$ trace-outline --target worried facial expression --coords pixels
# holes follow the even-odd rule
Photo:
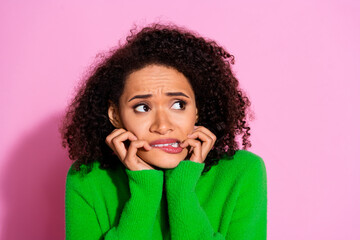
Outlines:
[[[187,137],[187,135],[193,132],[197,116],[197,111],[194,92],[187,78],[181,73],[175,69],[170,67],[159,65],[149,65],[130,74],[126,80],[123,93],[119,101],[118,117],[121,127],[133,133],[138,139],[147,141],[153,147],[149,152],[142,148],[138,150],[137,155],[146,162],[152,165],[162,168],[174,168],[188,155],[188,148],[181,148],[178,144],[184,141]]]

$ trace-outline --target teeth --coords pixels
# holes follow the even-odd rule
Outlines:
[[[170,146],[175,147],[173,148],[179,147],[179,145],[176,141],[176,143],[162,144],[153,145],[153,147],[157,147]]]

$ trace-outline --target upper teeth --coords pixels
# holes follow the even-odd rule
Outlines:
[[[161,147],[166,146],[179,147],[179,145],[176,141],[176,143],[160,144],[152,145],[154,147]]]

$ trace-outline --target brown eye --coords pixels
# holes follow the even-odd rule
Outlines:
[[[135,105],[134,110],[137,112],[147,112],[151,109],[145,104],[140,104],[136,106]]]
[[[176,101],[172,106],[173,109],[182,110],[184,110],[186,105],[186,102],[182,101]]]

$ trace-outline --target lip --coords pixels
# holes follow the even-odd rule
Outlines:
[[[172,145],[157,147],[153,145],[165,144],[174,143],[179,143],[180,145],[180,141],[177,139],[159,139],[150,143],[151,146],[158,149],[163,151],[167,153],[174,154],[176,154],[182,152],[183,148],[179,147],[181,146],[176,147],[170,146]]]
[[[159,144],[164,144],[175,143],[177,143],[175,142],[180,143],[180,140],[176,139],[170,138],[168,139],[160,139],[153,141],[149,143],[151,146]]]

